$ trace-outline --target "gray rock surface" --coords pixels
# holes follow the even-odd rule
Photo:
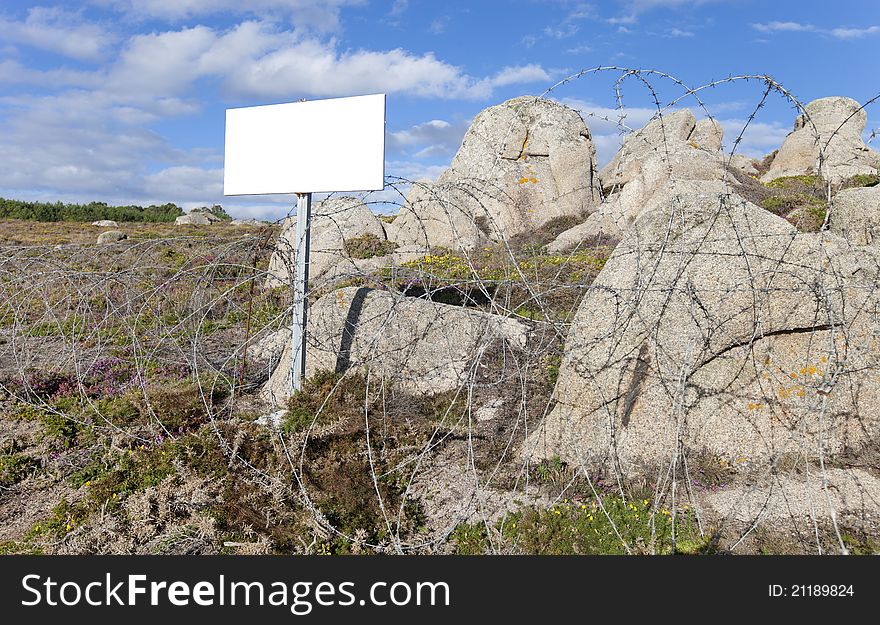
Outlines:
[[[729,157],[729,162],[731,167],[738,170],[746,175],[757,177],[759,171],[757,167],[758,162],[754,159],[738,153],[735,153]]]
[[[309,311],[307,378],[322,370],[342,372],[367,366],[372,375],[390,378],[400,389],[416,393],[437,393],[455,389],[465,382],[480,358],[481,348],[494,343],[504,343],[512,349],[522,350],[525,346],[527,327],[517,321],[482,312],[373,289],[351,287],[336,290],[319,299]],[[276,405],[282,404],[289,396],[290,347],[288,343],[275,371],[263,389],[263,398]]]
[[[556,390],[558,403],[541,428],[526,441],[526,455],[559,456],[569,462],[634,475],[670,467],[679,449],[721,458],[730,463],[763,462],[789,451],[813,460],[819,453],[819,435],[826,460],[875,444],[880,432],[880,352],[877,285],[880,274],[880,255],[870,248],[854,248],[837,235],[799,233],[786,221],[733,195],[684,195],[641,216],[629,230],[582,301],[567,338]]]
[[[118,222],[111,220],[100,220],[92,222],[92,226],[118,228]]]
[[[805,113],[800,115],[796,119],[793,131],[787,136],[772,162],[769,170],[760,178],[766,182],[782,177],[814,174],[818,172],[818,161],[821,145],[824,157],[822,176],[835,183],[857,174],[876,173],[880,167],[880,154],[866,146],[862,138],[867,118],[865,112],[855,100],[844,97],[827,97],[812,101],[805,106]]]
[[[127,239],[127,235],[123,232],[119,230],[110,230],[101,233],[97,239],[97,244],[112,244]]]
[[[566,216],[587,217],[600,198],[594,147],[589,129],[576,111],[556,102],[529,97],[520,97],[486,109],[476,117],[450,167],[434,183],[422,182],[414,185],[400,214],[388,227],[389,238],[403,244],[470,248],[487,239],[497,240],[537,228],[556,218]]]
[[[712,512],[731,521],[739,528],[760,524],[765,527],[785,527],[800,521],[809,528],[809,520],[828,521],[833,517],[843,520],[851,516],[861,521],[867,514],[876,520],[880,509],[880,479],[865,470],[829,468],[825,473],[824,479],[818,467],[813,467],[813,475],[786,474],[774,477],[770,476],[756,484],[735,487],[708,494],[705,499]]]
[[[208,217],[206,213],[200,212],[192,212],[178,217],[174,220],[176,225],[191,225],[206,226],[215,223]]]
[[[360,199],[348,196],[330,197],[315,204],[312,209],[310,261],[310,280],[317,281],[359,271],[357,261],[347,258],[344,241],[370,234],[384,241],[386,237],[383,224]],[[286,219],[270,260],[266,288],[273,288],[290,284],[295,265],[296,249],[296,216]]]
[[[854,244],[860,246],[869,245],[880,246],[880,184],[873,187],[850,188],[839,192],[833,197],[833,208],[829,222],[830,230],[839,234]]]

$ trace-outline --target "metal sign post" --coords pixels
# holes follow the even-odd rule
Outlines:
[[[289,389],[293,392],[301,390],[305,372],[311,206],[311,193],[328,192],[378,191],[384,188],[385,94],[370,95],[229,109],[226,114],[224,177],[224,194],[232,196],[286,194],[297,193],[296,255],[293,281],[294,297],[291,330],[291,364]]]
[[[291,392],[301,391],[302,382],[305,377],[306,353],[306,331],[308,300],[309,261],[310,249],[311,193],[298,193],[297,198],[297,213],[295,270],[293,287],[294,291],[293,318],[291,328]]]

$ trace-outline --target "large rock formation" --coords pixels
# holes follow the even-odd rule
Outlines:
[[[381,242],[387,240],[383,224],[364,202],[357,198],[348,196],[329,197],[313,206],[310,241],[310,280],[316,281],[324,277],[359,271],[358,264],[346,254],[345,244],[347,240],[371,234]],[[286,219],[270,260],[266,286],[272,288],[291,284],[291,276],[295,266],[296,246],[296,216]]]
[[[398,388],[415,393],[437,393],[456,389],[473,375],[482,353],[494,343],[521,351],[525,346],[526,326],[517,321],[478,311],[366,288],[350,287],[336,290],[319,299],[309,311],[307,378],[322,370],[342,373],[352,368],[368,367],[372,374],[392,379]],[[289,342],[262,395],[270,402],[279,405],[289,397],[290,347]]]
[[[620,149],[615,156],[600,172],[600,178],[604,189],[609,192],[613,192],[639,176],[642,171],[645,159],[662,158],[674,153],[698,149],[713,153],[720,151],[723,132],[718,123],[708,119],[698,122],[689,108],[657,116],[642,128],[633,132],[626,136]]]
[[[450,167],[433,183],[414,184],[400,216],[388,228],[389,238],[401,243],[428,246],[473,247],[483,238],[498,240],[537,228],[556,218],[565,216],[586,217],[594,208],[600,198],[594,147],[589,129],[577,112],[556,102],[529,97],[520,97],[486,109],[476,117]]]
[[[852,243],[856,245],[869,245],[880,246],[880,185],[870,187],[862,187],[846,189],[836,194],[833,199],[833,208],[830,219],[829,227],[832,232],[839,233]]]
[[[600,236],[618,238],[642,213],[666,204],[675,196],[688,193],[736,191],[739,185],[725,167],[726,157],[721,153],[722,129],[714,120],[706,119],[697,121],[687,108],[673,113],[657,117],[643,128],[628,135],[616,156],[600,173],[602,185],[608,195],[605,202],[583,223],[563,232],[547,248],[553,252],[566,250],[591,237]]]
[[[836,235],[799,233],[786,221],[733,195],[685,195],[642,215],[619,244],[583,300],[567,338],[556,391],[558,403],[541,428],[526,442],[526,454],[549,457],[556,455],[573,464],[632,476],[669,468],[684,454],[708,454],[734,466],[768,465],[788,452],[811,462],[821,455],[828,461],[876,443],[880,434],[880,327],[878,323],[880,254],[869,248],[854,248]]]
[[[787,176],[818,174],[818,162],[821,148],[823,159],[821,175],[826,179],[836,183],[857,174],[876,173],[880,168],[880,154],[867,147],[861,137],[866,125],[866,113],[855,100],[844,97],[828,97],[815,100],[806,105],[805,112],[796,118],[793,131],[788,135],[772,161],[770,168],[762,177],[764,182]]]

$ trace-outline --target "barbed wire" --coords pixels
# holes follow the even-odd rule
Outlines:
[[[192,234],[128,240],[110,244],[0,245],[0,387],[9,426],[7,457],[39,457],[40,470],[1,488],[5,502],[48,489],[65,500],[19,533],[20,547],[65,553],[215,550],[224,542],[275,551],[427,553],[455,551],[474,531],[481,551],[500,553],[546,548],[524,530],[558,536],[551,514],[568,521],[571,533],[603,529],[606,549],[629,553],[699,550],[756,551],[775,540],[804,552],[851,551],[853,531],[877,540],[877,424],[867,410],[876,410],[878,254],[829,233],[836,189],[828,179],[825,211],[812,233],[802,233],[746,200],[767,190],[734,167],[734,156],[772,94],[795,107],[815,141],[818,180],[828,173],[825,153],[832,139],[873,97],[825,138],[797,97],[768,75],[735,75],[693,87],[660,70],[601,66],[571,74],[536,97],[517,100],[516,120],[547,100],[571,114],[559,93],[579,80],[610,72],[617,119],[587,111],[577,115],[614,124],[623,135],[615,176],[631,156],[645,169],[658,162],[665,201],[645,200],[633,225],[611,235],[587,235],[561,251],[546,248],[561,234],[618,201],[629,182],[597,186],[598,199],[587,211],[537,223],[519,190],[504,183],[502,152],[522,122],[511,121],[504,136],[488,138],[495,158],[482,176],[427,183],[391,176],[382,195],[331,196],[316,207],[314,252],[309,343],[310,381],[292,399],[272,395],[273,372],[284,369],[293,301],[289,284],[295,246],[282,222],[261,226],[211,226]],[[670,135],[665,119],[689,100],[718,129],[702,93],[736,83],[759,84],[759,96],[727,152],[706,150],[721,188],[697,179],[697,189],[677,171],[681,139]],[[632,81],[657,110],[644,130],[627,127],[623,88]],[[377,205],[397,208],[393,221],[353,213]],[[390,236],[400,224],[414,223],[410,238]],[[752,440],[748,461],[731,460]],[[673,98],[661,98],[659,83],[676,89]],[[659,143],[650,140],[648,127],[659,128]],[[600,179],[593,160],[589,179]],[[510,220],[497,207],[513,207]]]

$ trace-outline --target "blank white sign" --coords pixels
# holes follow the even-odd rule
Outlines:
[[[382,190],[384,182],[385,94],[230,109],[226,111],[224,195],[243,195]]]

